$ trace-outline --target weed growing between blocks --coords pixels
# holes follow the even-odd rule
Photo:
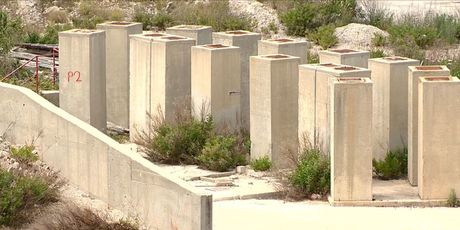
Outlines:
[[[399,179],[407,177],[408,153],[407,148],[403,148],[405,149],[401,149],[393,151],[389,151],[383,160],[378,160],[374,159],[372,163],[373,163],[374,170],[373,170],[375,174],[379,179],[386,180]]]

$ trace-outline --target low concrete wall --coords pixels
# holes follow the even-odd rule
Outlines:
[[[212,229],[212,196],[198,191],[193,187],[178,179],[167,175],[157,166],[135,153],[125,149],[116,142],[95,128],[53,105],[28,89],[7,84],[0,83],[0,135],[4,134],[7,139],[15,144],[34,143],[45,162],[56,169],[61,171],[61,175],[67,178],[69,182],[114,207],[141,218],[152,229],[174,229],[207,230]]]

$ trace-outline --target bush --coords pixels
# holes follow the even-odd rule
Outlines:
[[[286,33],[289,35],[304,36],[322,26],[330,25],[341,26],[350,23],[356,14],[356,7],[357,5],[355,0],[327,0],[323,1],[306,3],[298,3],[290,10],[280,15],[281,22],[287,27]]]
[[[11,148],[11,156],[15,159],[20,163],[28,164],[36,161],[39,159],[38,155],[33,152],[35,148],[34,146],[30,145],[26,145],[18,148],[12,147]]]
[[[361,14],[359,20],[360,23],[371,25],[379,28],[383,30],[386,30],[389,26],[393,24],[393,19],[394,15],[387,10],[381,7],[374,1],[363,1],[364,9],[359,13]]]
[[[398,38],[398,40],[394,40],[391,45],[393,49],[395,55],[414,59],[419,60],[424,60],[425,58],[425,53],[416,43],[413,39],[413,38],[409,36],[404,36],[406,37]]]
[[[319,63],[319,57],[318,53],[313,53],[309,51],[308,50],[307,59],[308,57],[307,63],[310,64],[314,64]]]
[[[17,175],[0,168],[0,194],[3,194],[0,198],[0,226],[5,226],[16,227],[30,220],[26,218],[30,209],[38,205],[47,203],[57,201],[58,191],[57,187],[50,187],[49,183],[42,178]]]
[[[316,194],[324,195],[329,193],[330,187],[330,162],[328,157],[322,153],[317,149],[305,149],[300,157],[300,160],[297,166],[294,170],[290,177],[290,183],[297,189],[305,195]]]
[[[378,178],[384,180],[399,179],[407,176],[407,165],[408,157],[407,148],[401,150],[393,151],[388,152],[384,159],[385,160],[378,160],[374,159],[372,163],[373,163],[374,171]]]
[[[26,43],[30,43],[51,44],[58,44],[59,40],[58,35],[59,32],[72,29],[73,28],[71,24],[55,24],[53,25],[49,25],[45,28],[45,32],[42,35],[34,31],[30,32],[29,31],[24,39],[25,44]]]
[[[381,58],[386,56],[383,50],[379,49],[372,49],[370,52],[370,58]]]
[[[23,36],[23,28],[22,21],[18,18],[11,18],[4,12],[0,10],[0,55],[5,55],[9,53],[10,51],[18,41],[20,41]]]
[[[458,207],[460,203],[456,195],[456,193],[454,189],[451,189],[451,190],[448,197],[447,204],[448,207]]]
[[[252,161],[251,162],[251,167],[256,171],[266,171],[270,169],[272,165],[272,163],[268,156],[264,156],[262,157],[261,157]]]
[[[203,149],[201,154],[197,158],[197,160],[201,166],[207,169],[215,171],[227,171],[239,165],[245,164],[245,156],[239,153],[235,153],[234,148],[236,142],[235,138],[222,136],[216,136],[208,139]]]
[[[385,46],[387,42],[386,41],[386,37],[383,35],[379,33],[374,33],[374,36],[371,41],[372,45],[376,47],[380,47]]]
[[[72,20],[73,25],[77,28],[91,29],[95,29],[97,24],[101,23],[105,21],[117,21],[124,20],[125,16],[121,9],[109,9],[103,6],[98,3],[90,1],[82,1],[78,10],[80,16],[73,17]]]
[[[316,42],[318,44],[324,49],[327,49],[333,46],[338,42],[337,38],[334,33],[336,28],[332,25],[325,25],[327,26],[322,26],[318,28],[318,30],[312,33],[308,36],[311,40]]]

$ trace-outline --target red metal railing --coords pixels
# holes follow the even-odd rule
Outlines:
[[[27,65],[32,62],[35,62],[35,69],[34,76],[36,83],[35,92],[39,93],[40,86],[39,71],[40,56],[37,55],[27,61],[0,80],[2,82],[16,73]],[[53,64],[52,71],[53,85],[57,84],[56,83],[57,70],[56,66],[56,56],[58,55],[59,49],[57,48],[53,48],[52,50]]]

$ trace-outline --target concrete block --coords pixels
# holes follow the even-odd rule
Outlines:
[[[192,101],[194,114],[197,118],[203,115],[212,115],[217,125],[222,127],[229,126],[236,129],[240,124],[240,73],[240,48],[233,46],[228,46],[217,44],[212,45],[205,45],[192,47],[191,85]],[[206,109],[206,111],[201,110]]]
[[[125,128],[129,128],[129,35],[142,33],[142,23],[122,22],[105,22],[107,23],[98,24],[96,29],[104,30],[106,33],[106,86],[107,118],[108,121]]]
[[[245,31],[237,30],[239,31],[235,31],[219,32],[213,33],[213,43],[217,44],[221,44],[229,46],[235,46],[240,47],[241,75],[241,91],[240,96],[241,112],[243,128],[249,129],[250,125],[249,124],[250,116],[249,112],[250,96],[249,90],[250,86],[249,75],[249,66],[250,56],[254,56],[258,55],[258,47],[257,43],[261,38],[261,34]]]
[[[47,100],[56,106],[59,107],[59,90],[43,90],[45,91],[41,91],[41,95]]]
[[[418,83],[420,77],[429,76],[450,76],[450,70],[445,66],[409,66],[408,69],[408,113],[408,176],[410,184],[417,185],[417,181],[418,175],[417,171],[418,167],[417,165],[418,161],[418,125],[418,94]]]
[[[383,159],[388,151],[392,151],[405,148],[407,147],[408,98],[408,66],[418,66],[420,61],[401,57],[386,57],[384,58],[369,59],[369,68],[371,71],[371,77],[374,84],[373,96],[374,100],[373,107],[373,129],[372,127],[374,145],[373,150],[374,159]]]
[[[301,58],[285,55],[277,55],[254,56],[250,60],[250,94],[251,98],[250,113],[250,120],[251,158],[256,159],[263,156],[268,156],[272,161],[275,167],[280,168],[287,167],[288,161],[286,154],[289,150],[296,151],[298,147],[297,134],[298,120],[297,121],[298,102],[298,65]]]
[[[298,102],[299,106],[298,115],[298,121],[299,125],[298,130],[299,138],[302,142],[299,144],[304,145],[303,141],[308,141],[308,144],[315,146],[321,149],[324,153],[329,154],[329,141],[330,137],[329,132],[329,88],[328,86],[330,78],[334,78],[339,77],[343,78],[350,77],[354,78],[358,77],[363,78],[370,78],[371,74],[370,70],[362,68],[328,63],[323,64],[308,64],[299,66],[299,95]]]
[[[320,63],[334,63],[353,66],[358,67],[367,68],[368,66],[368,59],[370,58],[370,54],[369,51],[360,51],[348,49],[330,49],[332,50],[319,51],[319,55]]]
[[[196,25],[178,25],[176,26],[167,28],[166,31],[167,34],[176,35],[191,38],[196,40],[196,45],[199,45],[212,44],[212,29],[210,26]]]
[[[310,46],[309,42],[305,41],[298,41],[291,39],[283,38],[281,39],[259,40],[258,43],[258,55],[279,54],[283,54],[288,55],[295,56],[300,58],[300,64],[307,64],[307,53]]]
[[[418,110],[419,114],[418,125],[418,160],[418,186],[420,198],[426,200],[443,199],[447,199],[452,188],[458,193],[460,190],[460,153],[459,149],[460,143],[460,122],[457,117],[460,112],[460,80],[455,77],[441,77],[423,77],[419,78]]]
[[[372,134],[368,131],[372,129],[372,81],[368,78],[331,78],[330,85],[330,126],[331,140],[330,144],[331,156],[331,196],[334,201],[355,201],[372,200]]]
[[[106,129],[106,85],[105,36],[105,32],[100,30],[90,30],[75,29],[59,33],[60,67],[60,76],[59,86],[60,90],[59,101],[60,107],[64,110],[104,132]]]
[[[130,42],[131,49],[130,58],[130,137],[133,141],[139,133],[148,130],[151,116],[162,116],[167,121],[172,121],[177,110],[190,105],[191,89],[191,47],[195,45],[195,40],[183,37],[167,35],[159,33],[148,33],[139,35],[130,35]]]

